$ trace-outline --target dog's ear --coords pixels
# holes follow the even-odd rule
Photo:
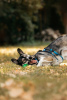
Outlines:
[[[11,61],[16,64],[18,64],[18,61],[16,59],[12,58]]]
[[[20,55],[23,55],[24,53],[19,47],[17,50]]]
[[[17,50],[21,57],[22,54],[23,57],[27,57],[27,53],[26,55],[19,47]]]

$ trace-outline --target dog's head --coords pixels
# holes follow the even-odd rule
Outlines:
[[[12,58],[11,61],[16,64],[22,66],[24,64],[36,64],[37,62],[35,59],[34,55],[32,56],[25,54],[19,47],[17,50],[20,55],[20,57],[18,59]]]

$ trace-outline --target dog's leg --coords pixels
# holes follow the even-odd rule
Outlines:
[[[41,57],[39,62],[37,66],[37,67],[42,66],[51,66],[53,61],[53,57],[49,56],[50,57]]]
[[[42,56],[38,64],[37,63],[37,67],[38,67],[42,66],[42,62],[44,58]]]

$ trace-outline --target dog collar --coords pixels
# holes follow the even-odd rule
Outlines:
[[[35,61],[36,59],[38,64],[39,61],[35,58]]]
[[[54,55],[59,55],[62,59],[63,61],[63,58],[60,54],[55,51],[54,51],[51,49],[49,50],[47,49],[42,50],[51,54],[58,60],[58,58]]]

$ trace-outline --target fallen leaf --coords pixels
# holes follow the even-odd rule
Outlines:
[[[15,98],[19,97],[20,95],[24,93],[23,89],[21,88],[14,88],[10,89],[10,91],[8,93],[10,97]]]

